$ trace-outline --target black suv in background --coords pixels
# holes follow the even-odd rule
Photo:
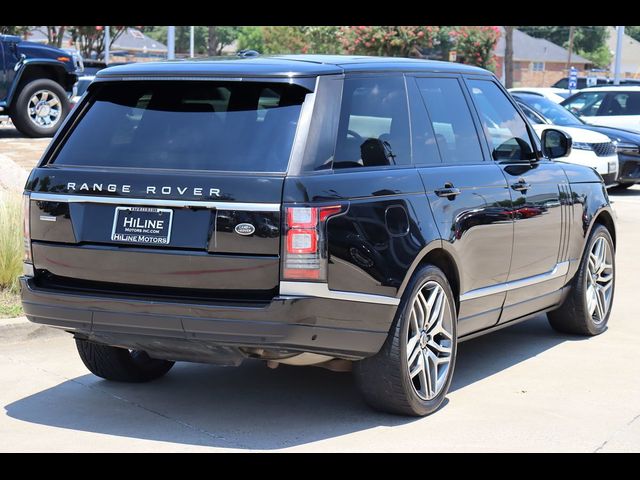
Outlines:
[[[84,364],[96,375],[115,381],[142,382],[163,376],[177,360],[238,366],[247,357],[267,360],[269,364],[316,365],[353,372],[366,401],[375,408],[408,415],[428,415],[442,403],[451,382],[459,342],[546,312],[555,330],[593,336],[604,331],[611,312],[615,278],[614,252],[616,235],[611,207],[601,178],[590,168],[553,162],[569,152],[572,140],[559,130],[546,130],[540,142],[516,104],[491,73],[471,66],[411,59],[326,56],[277,56],[225,61],[135,64],[101,70],[28,179],[25,191],[25,275],[21,278],[23,306],[29,320],[71,331]]]
[[[79,54],[32,42],[24,41],[18,36],[0,35],[0,115],[8,114],[19,131],[25,135],[32,137],[42,137],[51,136],[55,133],[70,110],[68,97],[77,79],[77,74],[83,71],[83,63]]]

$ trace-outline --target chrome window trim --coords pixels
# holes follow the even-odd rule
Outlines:
[[[264,212],[280,212],[280,203],[256,203],[234,202],[165,199],[157,198],[138,198],[82,195],[56,194],[31,192],[31,200],[70,203],[91,203],[121,205],[164,206],[178,208],[204,208],[222,210],[234,210]]]
[[[329,290],[327,283],[301,282],[280,281],[280,296],[295,297],[316,297],[367,303],[372,303],[388,305],[397,305],[401,302],[399,298],[363,293]]]
[[[560,277],[566,275],[569,269],[569,261],[564,261],[556,264],[554,268],[550,271],[545,273],[521,279],[481,288],[469,291],[460,296],[460,302],[464,301],[513,290],[524,287],[530,286]]]

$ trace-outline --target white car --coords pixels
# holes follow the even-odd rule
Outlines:
[[[616,152],[616,145],[612,142],[610,138],[603,134],[585,129],[579,128],[545,124],[532,124],[533,127],[540,138],[543,131],[550,128],[563,131],[571,136],[572,140],[572,147],[570,156],[555,160],[560,161],[588,166],[594,168],[603,178],[607,186],[615,186],[618,173],[618,156]]]
[[[509,92],[516,93],[525,93],[534,95],[538,95],[544,97],[557,103],[561,103],[566,99],[571,96],[572,92],[571,90],[552,87],[519,87],[507,89]],[[576,90],[573,91],[575,94]]]
[[[570,97],[560,104],[578,116],[584,121],[591,124],[620,128],[640,132],[640,86],[610,86],[606,87],[597,87],[585,89]]]

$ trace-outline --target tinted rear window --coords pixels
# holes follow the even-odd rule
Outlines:
[[[152,81],[148,82],[124,82],[99,84],[91,99],[91,105],[55,158],[54,164],[65,165],[231,171],[281,172],[286,170],[302,102],[308,91],[298,85],[259,82]]]

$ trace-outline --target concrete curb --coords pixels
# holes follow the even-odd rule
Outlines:
[[[17,325],[28,324],[30,323],[26,317],[22,316],[23,317],[16,317],[12,318],[0,319],[0,328],[7,326]]]

